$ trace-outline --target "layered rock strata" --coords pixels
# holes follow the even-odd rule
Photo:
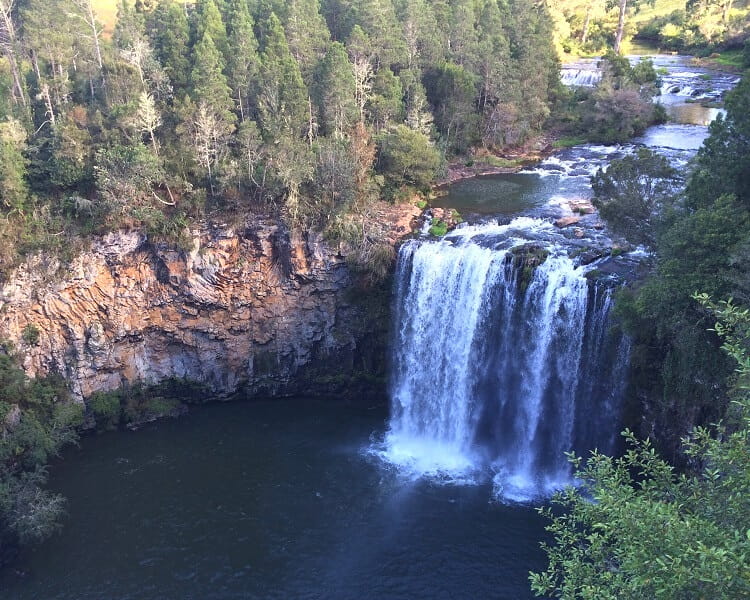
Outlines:
[[[277,223],[259,220],[241,229],[205,226],[192,234],[192,248],[187,251],[152,243],[140,232],[114,233],[96,240],[90,249],[77,257],[62,275],[50,280],[49,274],[57,265],[42,265],[39,258],[22,266],[0,289],[0,337],[12,340],[22,354],[24,369],[32,377],[58,371],[69,381],[75,397],[81,400],[100,390],[109,390],[135,382],[155,382],[174,377],[203,383],[212,395],[226,396],[239,392],[255,395],[277,395],[333,392],[361,380],[375,381],[382,376],[387,323],[387,302],[364,308],[345,259],[313,234],[291,233]]]

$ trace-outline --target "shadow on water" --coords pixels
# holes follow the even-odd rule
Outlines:
[[[61,533],[22,557],[16,568],[27,573],[21,578],[8,570],[0,575],[4,599],[179,599],[280,598],[319,599],[354,598],[530,598],[526,572],[545,566],[538,542],[544,535],[542,519],[528,506],[507,506],[490,502],[490,485],[461,487],[403,480],[365,453],[373,433],[382,435],[387,414],[384,406],[375,410],[338,401],[298,400],[239,403],[199,407],[182,419],[149,425],[136,433],[124,432],[83,439],[81,447],[68,450],[52,468],[51,487],[68,497],[68,515]]]

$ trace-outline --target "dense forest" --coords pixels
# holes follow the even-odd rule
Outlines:
[[[69,234],[140,225],[152,234],[178,241],[189,220],[222,212],[237,220],[250,211],[277,214],[292,226],[319,227],[354,246],[362,263],[390,262],[392,255],[379,246],[378,225],[366,217],[373,201],[429,186],[449,155],[476,146],[494,149],[523,143],[542,129],[558,86],[558,62],[552,42],[552,23],[544,6],[520,1],[447,2],[374,0],[365,2],[298,0],[287,2],[212,0],[121,3],[112,35],[104,36],[90,0],[3,0],[0,130],[3,169],[0,194],[7,217],[0,226],[6,268],[21,253],[41,247],[70,247]]]

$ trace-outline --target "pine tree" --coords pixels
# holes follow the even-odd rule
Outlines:
[[[478,38],[476,67],[480,82],[479,109],[483,111],[487,108],[492,108],[500,99],[502,95],[502,89],[510,64],[510,53],[508,41],[503,31],[501,15],[496,0],[482,0],[477,26]]]
[[[439,26],[432,6],[425,0],[396,0],[395,5],[398,19],[403,28],[403,35],[407,51],[407,68],[419,67],[423,69],[438,63],[445,58],[448,41],[447,35],[443,28]]]
[[[388,68],[378,70],[373,79],[372,96],[367,106],[368,114],[377,131],[387,127],[391,121],[402,122],[404,116],[403,89],[400,79]]]
[[[321,11],[325,19],[332,37],[334,40],[341,41],[345,40],[349,37],[356,22],[355,8],[352,0],[322,0]]]
[[[260,118],[260,124],[267,139],[277,139],[282,136],[300,137],[308,120],[308,93],[303,81],[299,66],[290,52],[280,21],[275,14],[271,14],[264,27],[265,33],[265,46],[261,55],[261,63],[262,67],[258,82],[257,102]]]
[[[456,0],[452,5],[452,13],[449,32],[450,60],[466,69],[474,70],[478,58],[478,42],[477,38],[475,4],[473,0]]]
[[[349,61],[345,47],[339,42],[334,42],[330,47],[320,68],[316,95],[321,114],[322,134],[327,135],[333,135],[341,138],[350,128],[358,118],[358,110],[355,100],[356,86],[352,67]]]
[[[217,7],[215,0],[199,0],[197,7],[197,15],[195,27],[195,36],[196,44],[200,42],[208,32],[215,46],[222,55],[224,66],[229,62],[229,45],[227,31],[221,13]]]
[[[175,95],[181,97],[186,93],[189,85],[191,68],[189,47],[190,43],[190,33],[188,20],[182,7],[174,0],[165,0],[158,5],[150,20],[150,29],[149,33],[157,56],[171,82]]]
[[[204,102],[213,107],[217,113],[222,113],[227,119],[232,119],[231,112],[233,105],[231,97],[231,90],[223,73],[225,67],[223,57],[215,45],[210,34],[206,33],[202,39],[195,47],[195,63],[191,75],[191,94],[196,102]]]
[[[228,21],[229,31],[228,42],[230,51],[227,68],[228,80],[241,120],[245,120],[251,112],[249,103],[251,82],[256,78],[260,67],[260,57],[258,53],[258,46],[254,31],[254,21],[248,9],[246,0],[230,0],[228,8]]]
[[[303,79],[308,87],[312,86],[315,67],[325,55],[327,47],[330,42],[330,34],[324,18],[321,14],[319,0],[289,0],[287,7],[287,15],[284,23],[284,27],[290,50],[300,67]]]
[[[356,10],[356,22],[370,38],[378,66],[391,66],[398,65],[405,66],[408,61],[407,47],[402,35],[402,30],[398,22],[392,0],[361,0],[355,4]]]

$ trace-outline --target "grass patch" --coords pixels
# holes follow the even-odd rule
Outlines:
[[[504,168],[514,168],[522,166],[523,161],[519,159],[510,159],[489,155],[490,156],[483,157],[483,161],[489,165],[493,167]]]
[[[560,149],[585,144],[588,140],[583,136],[563,136],[552,143],[553,148]]]
[[[722,52],[717,56],[709,60],[723,66],[736,68],[740,69],[743,68],[743,51],[738,49],[739,50],[729,50]]]
[[[104,35],[108,37],[112,35],[116,21],[119,0],[92,0],[94,11],[97,17],[104,27]]]
[[[667,16],[676,11],[685,9],[685,0],[659,0],[659,2],[649,3],[643,3],[637,11],[630,11],[629,20],[630,24],[638,24],[652,20],[659,17]]]

